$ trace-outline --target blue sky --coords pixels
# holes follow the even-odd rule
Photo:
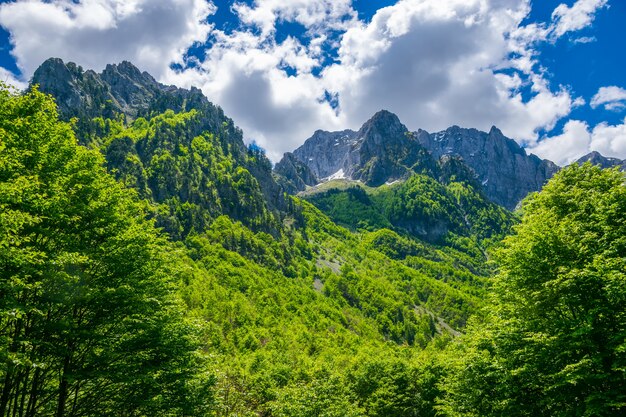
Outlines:
[[[619,0],[526,1],[522,0],[236,0],[22,0],[0,2],[0,78],[23,87],[39,64],[52,55],[101,72],[106,64],[129,60],[164,83],[199,87],[245,130],[246,138],[262,145],[273,160],[298,146],[317,129],[356,129],[381,107],[395,112],[410,129],[442,130],[453,124],[487,130],[494,124],[532,152],[563,165],[595,149],[608,156],[626,158],[626,36],[626,2]]]

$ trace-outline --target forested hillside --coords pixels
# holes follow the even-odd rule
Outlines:
[[[624,409],[624,307],[626,194],[623,174],[590,166],[568,168],[556,175],[543,192],[531,196],[516,214],[488,201],[458,159],[442,159],[433,170],[415,174],[405,182],[374,188],[334,182],[300,198],[283,193],[261,148],[243,145],[240,131],[202,96],[191,106],[186,90],[170,90],[126,66],[108,72],[150,92],[127,102],[107,82],[107,77],[69,67],[71,88],[90,92],[89,107],[65,99],[60,119],[54,98],[33,88],[21,95],[2,86],[0,97],[0,373],[0,416],[354,416],[611,415]]]

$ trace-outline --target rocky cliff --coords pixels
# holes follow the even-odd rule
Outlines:
[[[78,116],[85,117],[112,117],[120,114],[130,120],[147,115],[152,111],[160,112],[170,109],[177,111],[187,111],[193,108],[201,108],[206,111],[211,110],[215,119],[226,118],[220,108],[212,105],[199,89],[193,87],[189,90],[161,84],[146,72],[142,72],[131,63],[127,61],[117,64],[110,64],[99,74],[92,70],[85,70],[72,62],[64,63],[60,58],[49,58],[35,72],[31,83],[39,85],[40,90],[54,96],[61,116],[65,118]]]
[[[375,186],[386,182],[408,177],[417,164],[421,162],[432,165],[431,157],[402,123],[395,114],[383,110],[377,113],[360,128],[358,132],[347,130],[336,132],[328,132],[319,130],[300,147],[293,152],[293,156],[302,163],[308,166],[318,179],[350,178]]]
[[[430,151],[434,157],[438,158],[444,155],[453,155],[461,157],[467,165],[475,171],[486,194],[491,200],[507,208],[512,209],[529,193],[540,189],[547,180],[559,170],[558,166],[550,161],[541,159],[533,154],[529,154],[513,140],[505,137],[499,129],[493,126],[488,133],[472,129],[465,129],[457,126],[453,126],[443,131],[431,134],[421,130],[415,133],[419,143]]]

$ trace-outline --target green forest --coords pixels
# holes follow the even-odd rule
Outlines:
[[[373,188],[338,181],[297,197],[282,192],[272,177],[272,165],[259,147],[243,145],[238,128],[215,107],[161,102],[134,119],[112,113],[104,101],[100,113],[67,119],[60,117],[53,98],[33,88],[22,94],[1,85],[0,94],[0,416],[138,416],[396,417],[405,416],[610,416],[626,414],[626,190],[624,173],[587,164],[566,166],[540,192],[529,195],[514,213],[490,202],[452,159],[436,171],[417,173],[404,182]]]

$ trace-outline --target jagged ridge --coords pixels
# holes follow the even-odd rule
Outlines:
[[[167,206],[170,212],[157,217],[163,227],[175,236],[184,235],[194,229],[204,228],[209,220],[203,218],[209,213],[213,216],[226,214],[249,225],[268,230],[273,228],[266,223],[277,223],[277,219],[270,219],[270,212],[277,217],[288,209],[283,190],[273,178],[271,163],[262,152],[245,146],[242,132],[220,108],[212,104],[197,88],[183,89],[158,83],[149,73],[142,72],[129,62],[108,66],[99,74],[91,70],[85,71],[74,63],[64,63],[60,58],[50,58],[35,71],[32,83],[55,98],[60,114],[64,119],[77,118],[76,133],[81,144],[100,148],[107,158],[108,167],[116,176],[139,190],[141,196]]]

